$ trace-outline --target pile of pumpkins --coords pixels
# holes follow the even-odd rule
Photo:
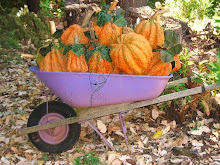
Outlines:
[[[115,24],[112,18],[110,19],[101,26],[98,23],[98,18],[95,18],[86,28],[76,24],[70,26],[61,34],[60,39],[61,44],[54,44],[48,52],[44,56],[40,52],[41,47],[38,51],[38,57],[42,57],[38,61],[39,70],[46,71],[77,72],[105,73],[110,74],[122,74],[139,75],[162,76],[168,76],[172,72],[177,71],[181,66],[178,54],[174,56],[175,67],[172,68],[171,62],[162,62],[159,48],[163,47],[165,38],[163,29],[159,21],[156,19],[142,20],[134,29],[127,27],[122,27]],[[90,36],[85,35],[89,32]]]

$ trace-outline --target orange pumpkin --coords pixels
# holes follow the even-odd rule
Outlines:
[[[79,58],[71,49],[67,54],[68,58],[67,60],[66,71],[69,72],[86,72],[88,71],[88,67],[86,62],[84,54],[82,54]]]
[[[142,74],[144,68],[145,70],[149,65],[152,58],[152,49],[148,41],[141,35],[140,35],[133,32],[126,34],[122,34],[120,38],[114,43],[111,46],[110,56],[114,65],[118,67],[118,69],[127,74]]]
[[[160,24],[160,23],[154,20],[143,20],[137,25],[134,31],[139,34],[143,35],[150,43],[150,44],[154,50],[155,48],[156,50],[157,46],[162,46],[164,43],[164,35],[163,28]]]
[[[96,24],[94,24],[94,27],[93,27],[98,37],[100,44],[103,45],[110,46],[113,41],[117,39],[117,37],[121,35],[122,33],[122,27],[120,27],[114,24],[115,23],[108,22],[102,27],[101,27]]]
[[[88,63],[89,68],[89,72],[98,73],[107,73],[118,74],[119,72],[117,68],[113,66],[112,62],[110,62],[103,58],[101,52],[99,51],[95,51],[89,60]]]
[[[87,44],[89,43],[89,39],[85,36],[84,31],[84,30],[81,26],[77,24],[74,24],[70,26],[62,33],[61,38],[61,42],[66,45],[70,45],[75,44],[75,39],[76,41],[75,37],[77,36],[78,37],[77,41],[79,42],[77,43],[83,44]]]
[[[175,55],[177,56],[174,56],[174,61],[175,65],[173,69],[172,68],[172,72],[177,71],[181,68],[180,58],[179,55]]]
[[[47,54],[39,63],[39,69],[43,71],[62,71],[62,72],[66,71],[65,55],[64,57],[61,52],[61,51],[55,48],[51,48],[53,49],[48,53]]]
[[[144,70],[142,74],[144,75],[157,76],[167,76],[171,73],[172,67],[171,63],[166,63],[162,62],[160,56],[160,52],[153,52],[153,57],[148,68],[145,70]]]

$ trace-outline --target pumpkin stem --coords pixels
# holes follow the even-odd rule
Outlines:
[[[163,10],[159,10],[154,13],[154,15],[150,18],[151,20],[158,19],[158,15],[159,17],[160,15],[169,11],[169,9],[161,9]]]
[[[98,47],[98,43],[95,37],[95,35],[93,27],[93,23],[91,20],[89,26],[90,33],[92,40],[96,47]]]
[[[119,1],[118,0],[114,0],[111,4],[111,5],[108,11],[108,14],[112,13],[112,12],[115,8],[117,5]]]

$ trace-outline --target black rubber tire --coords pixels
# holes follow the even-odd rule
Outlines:
[[[28,136],[30,140],[36,148],[44,152],[55,153],[60,153],[72,149],[73,145],[77,142],[80,136],[81,129],[81,125],[77,123],[72,123],[74,124],[69,124],[69,131],[67,136],[63,141],[58,144],[49,144],[44,141],[39,135],[38,132],[36,132],[28,134]],[[48,113],[56,113],[61,115],[65,118],[73,117],[77,115],[75,111],[68,105],[64,103],[55,101],[49,101],[48,104],[49,106]],[[46,102],[45,102],[36,107],[33,111],[29,117],[27,125],[27,127],[38,125],[39,122],[42,117],[46,115]]]

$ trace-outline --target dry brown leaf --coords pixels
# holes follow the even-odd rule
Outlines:
[[[102,133],[106,133],[107,129],[105,125],[101,120],[97,120],[97,126],[100,132]]]
[[[204,100],[201,100],[202,104],[207,116],[209,116],[210,115],[210,111],[208,103]]]
[[[153,109],[152,112],[152,117],[155,121],[157,119],[159,115],[159,111],[155,109]]]
[[[108,126],[108,134],[111,134],[112,132],[121,131],[121,127],[111,124]]]

